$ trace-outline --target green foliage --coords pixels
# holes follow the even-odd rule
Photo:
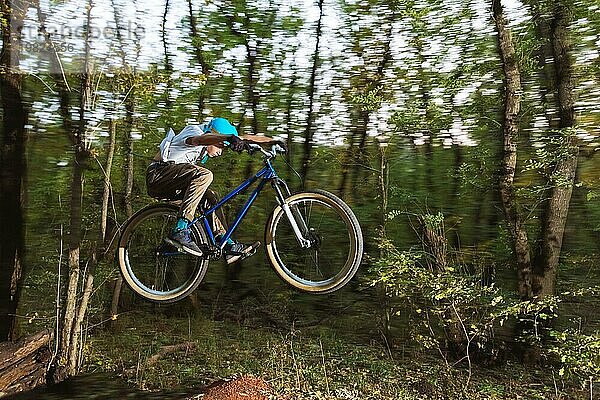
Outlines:
[[[395,112],[392,116],[390,120],[391,124],[394,126],[396,131],[401,132],[406,134],[413,133],[416,131],[418,131],[421,126],[422,115],[421,116],[418,108],[411,105],[406,106],[400,111]]]
[[[378,86],[366,91],[366,93],[354,93],[352,96],[352,101],[354,104],[360,106],[361,111],[374,111],[380,108],[382,101],[383,103],[384,98],[382,94],[383,88],[382,86]]]
[[[544,144],[535,150],[535,157],[528,160],[523,169],[523,172],[530,171],[536,171],[547,178],[551,185],[559,187],[572,185],[572,181],[567,177],[561,174],[559,170],[555,168],[557,163],[568,158],[572,157],[577,147],[577,136],[576,138],[577,128],[573,127],[560,130],[549,131],[547,135],[539,140]]]
[[[433,231],[436,231],[443,227],[444,223],[444,215],[440,212],[439,212],[435,214],[429,214],[429,213],[422,216],[421,219],[424,223],[425,227]]]
[[[457,177],[460,181],[462,186],[470,190],[473,189],[480,191],[488,191],[493,189],[497,182],[496,170],[497,166],[491,160],[493,159],[491,150],[483,147],[484,146],[478,146],[472,153],[473,159],[468,163],[461,164],[457,173]]]
[[[535,73],[539,68],[538,64],[537,53],[542,45],[540,38],[535,37],[535,33],[533,31],[533,26],[528,26],[526,31],[523,35],[519,36],[519,39],[515,41],[515,51],[518,62],[519,70],[522,76],[525,77],[529,76]]]
[[[469,269],[461,265],[434,272],[423,263],[425,254],[420,251],[399,251],[390,240],[385,239],[380,242],[381,256],[370,269],[367,281],[370,286],[378,288],[389,299],[386,312],[394,318],[411,321],[406,325],[412,327],[411,339],[424,349],[437,349],[440,353],[451,349],[457,358],[470,358],[476,353],[479,359],[493,360],[504,345],[496,339],[499,330],[508,323],[520,326],[521,334],[516,339],[525,345],[538,347],[544,356],[558,365],[560,376],[585,384],[591,379],[597,379],[600,371],[600,336],[598,331],[586,335],[579,329],[553,329],[549,323],[558,317],[560,305],[564,299],[587,298],[600,294],[600,287],[579,288],[564,292],[559,296],[549,296],[523,301],[504,291],[493,283],[483,284],[489,280],[484,269]],[[443,214],[421,216],[426,224],[436,227],[443,223]]]
[[[551,331],[550,334],[554,341],[550,346],[548,350],[550,354],[556,355],[560,360],[561,367],[559,371],[559,375],[580,382],[584,385],[591,380],[597,381],[600,376],[600,330],[588,335],[582,333],[579,329],[570,328],[560,331]]]
[[[424,255],[422,252],[397,250],[389,241],[382,241],[385,255],[376,262],[370,272],[368,285],[382,288],[391,301],[392,315],[407,317],[413,322],[412,339],[425,348],[444,348],[451,344],[461,347],[468,352],[467,347],[474,345],[482,349],[490,343],[493,337],[491,328],[506,305],[505,295],[494,285],[482,285],[482,272],[467,274],[461,272],[464,268],[450,267],[443,271],[433,271],[420,263]],[[433,225],[440,225],[441,213],[426,219]]]

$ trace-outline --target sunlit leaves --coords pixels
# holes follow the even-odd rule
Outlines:
[[[547,177],[552,185],[557,186],[564,186],[572,184],[571,179],[565,176],[558,171],[554,167],[558,162],[572,156],[574,151],[577,147],[577,128],[567,128],[561,130],[549,131],[547,135],[539,140],[545,145],[538,147],[535,151],[535,157],[528,160],[523,169],[523,171],[535,170],[542,175]]]
[[[366,111],[374,111],[378,109],[384,99],[382,95],[382,86],[378,86],[364,93],[357,93],[352,95],[352,99],[353,103],[360,106],[361,110]]]

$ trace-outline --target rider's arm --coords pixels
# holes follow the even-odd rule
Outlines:
[[[186,144],[196,146],[221,145],[222,145],[224,141],[228,141],[233,135],[213,134],[204,134],[200,135],[197,135],[186,138]]]
[[[186,139],[186,144],[196,146],[221,145],[225,141],[229,141],[233,135],[213,134],[204,134],[202,135],[192,136]],[[264,144],[269,144],[277,142],[277,140],[273,138],[265,136],[255,135],[244,135],[239,138],[251,143]]]
[[[273,138],[265,136],[255,135],[242,135],[244,136],[240,136],[240,138],[251,143],[262,144],[266,144],[264,143],[270,144],[276,142],[277,142],[277,140]]]

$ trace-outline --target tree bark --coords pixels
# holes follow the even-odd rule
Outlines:
[[[126,127],[124,136],[125,140],[125,168],[124,172],[125,176],[124,201],[127,219],[133,214],[132,200],[134,181],[134,159],[133,148],[134,144],[131,138],[131,133],[133,125],[133,117],[135,106],[134,101],[129,99],[125,101],[126,109],[126,118],[125,123]],[[114,327],[114,321],[118,312],[123,281],[121,274],[119,274],[115,283],[110,309],[110,316],[113,318],[109,326]]]
[[[499,187],[503,210],[511,237],[516,260],[518,279],[518,292],[522,298],[529,299],[533,296],[532,285],[532,272],[529,242],[523,219],[519,212],[515,197],[514,181],[517,158],[518,118],[520,110],[520,98],[522,90],[520,80],[520,75],[516,58],[510,30],[504,16],[500,0],[492,0],[492,9],[497,31],[498,44],[504,75],[505,94],[504,99],[504,111],[502,120],[503,134],[503,155]]]
[[[200,42],[200,36],[198,30],[196,18],[193,11],[192,0],[188,0],[188,9],[189,13],[192,44],[197,61],[200,65],[202,74],[208,79],[209,71],[209,66],[205,59]],[[198,100],[198,121],[201,122],[203,118],[203,113],[205,106],[205,97],[207,85],[200,89],[200,94]]]
[[[554,62],[556,89],[556,94],[560,133],[565,140],[562,146],[564,152],[556,162],[552,172],[551,183],[551,195],[547,203],[542,224],[542,242],[539,256],[536,261],[534,272],[534,294],[539,296],[550,295],[554,293],[564,233],[577,168],[579,151],[576,141],[576,137],[568,130],[575,125],[573,62],[571,55],[571,44],[569,36],[568,27],[571,20],[571,12],[566,2],[560,1],[555,6],[552,20],[550,24],[550,37]]]
[[[25,154],[26,140],[25,126],[27,119],[27,112],[21,98],[22,76],[17,70],[19,65],[21,36],[19,28],[22,24],[27,9],[29,5],[27,1],[2,1],[2,16],[5,23],[2,27],[2,53],[0,57],[0,65],[3,71],[0,75],[0,93],[2,97],[3,118],[0,154],[0,341],[13,339],[16,326],[15,318],[23,273],[24,231],[24,183],[27,167]]]
[[[100,241],[104,244],[106,237],[107,224],[109,207],[109,202],[112,190],[111,181],[111,174],[115,148],[116,132],[116,123],[113,119],[109,119],[109,140],[107,154],[106,164],[104,168],[103,191],[100,226]]]
[[[82,226],[83,176],[89,160],[89,152],[85,145],[86,127],[85,112],[91,108],[92,94],[89,28],[91,24],[91,12],[92,4],[90,0],[86,6],[86,28],[84,32],[85,48],[82,78],[80,85],[79,123],[77,132],[74,134],[75,138],[74,149],[75,153],[71,186],[70,210],[69,255],[68,259],[69,271],[69,281],[67,291],[59,352],[66,361],[65,375],[72,375],[76,373],[79,350],[79,332],[81,328],[77,315],[87,310],[81,308],[82,304],[77,304],[79,291]],[[84,282],[88,277],[84,276]]]
[[[344,160],[341,173],[340,192],[342,196],[345,192],[349,173],[352,188],[356,187],[358,181],[364,177],[360,175],[362,170],[358,166],[365,158],[369,123],[372,110],[358,105],[354,113],[356,116],[355,126],[350,137],[350,141],[349,146],[344,156]],[[393,7],[393,11],[387,19],[387,25],[386,40],[383,45],[382,57],[377,66],[377,73],[372,77],[368,77],[360,89],[364,90],[365,95],[370,90],[378,90],[382,85],[383,77],[387,67],[392,58],[391,50],[392,32],[393,23],[396,19],[396,9]],[[349,168],[348,164],[352,164],[353,168]],[[356,144],[358,140],[358,148]]]
[[[322,29],[323,9],[323,0],[318,0],[319,16],[317,23],[315,49],[313,55],[313,60],[309,82],[308,93],[308,98],[309,102],[306,122],[306,126],[304,132],[304,151],[301,170],[302,186],[304,187],[307,177],[312,147],[312,141],[314,133],[313,123],[315,118],[314,113],[314,101],[316,89],[315,87],[316,75],[320,59],[319,52],[320,42]]]
[[[7,342],[0,343],[0,396],[12,394],[23,391],[30,390],[38,386],[46,383],[46,373],[51,354],[49,347],[53,336],[52,332],[45,330],[22,340],[17,343]]]

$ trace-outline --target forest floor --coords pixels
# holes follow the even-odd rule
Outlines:
[[[474,362],[469,370],[467,361],[449,360],[434,352],[426,353],[402,347],[395,343],[391,352],[380,342],[380,335],[374,333],[371,341],[366,343],[349,334],[321,326],[299,328],[292,325],[287,331],[277,328],[244,325],[227,320],[219,321],[194,315],[177,316],[135,311],[120,315],[112,329],[97,332],[87,340],[85,365],[88,373],[111,373],[119,376],[131,386],[146,391],[176,390],[199,394],[188,398],[201,398],[207,400],[277,400],[431,399],[590,399],[590,393],[563,381],[549,368],[539,369],[526,367],[506,359],[493,365],[483,366]]]

